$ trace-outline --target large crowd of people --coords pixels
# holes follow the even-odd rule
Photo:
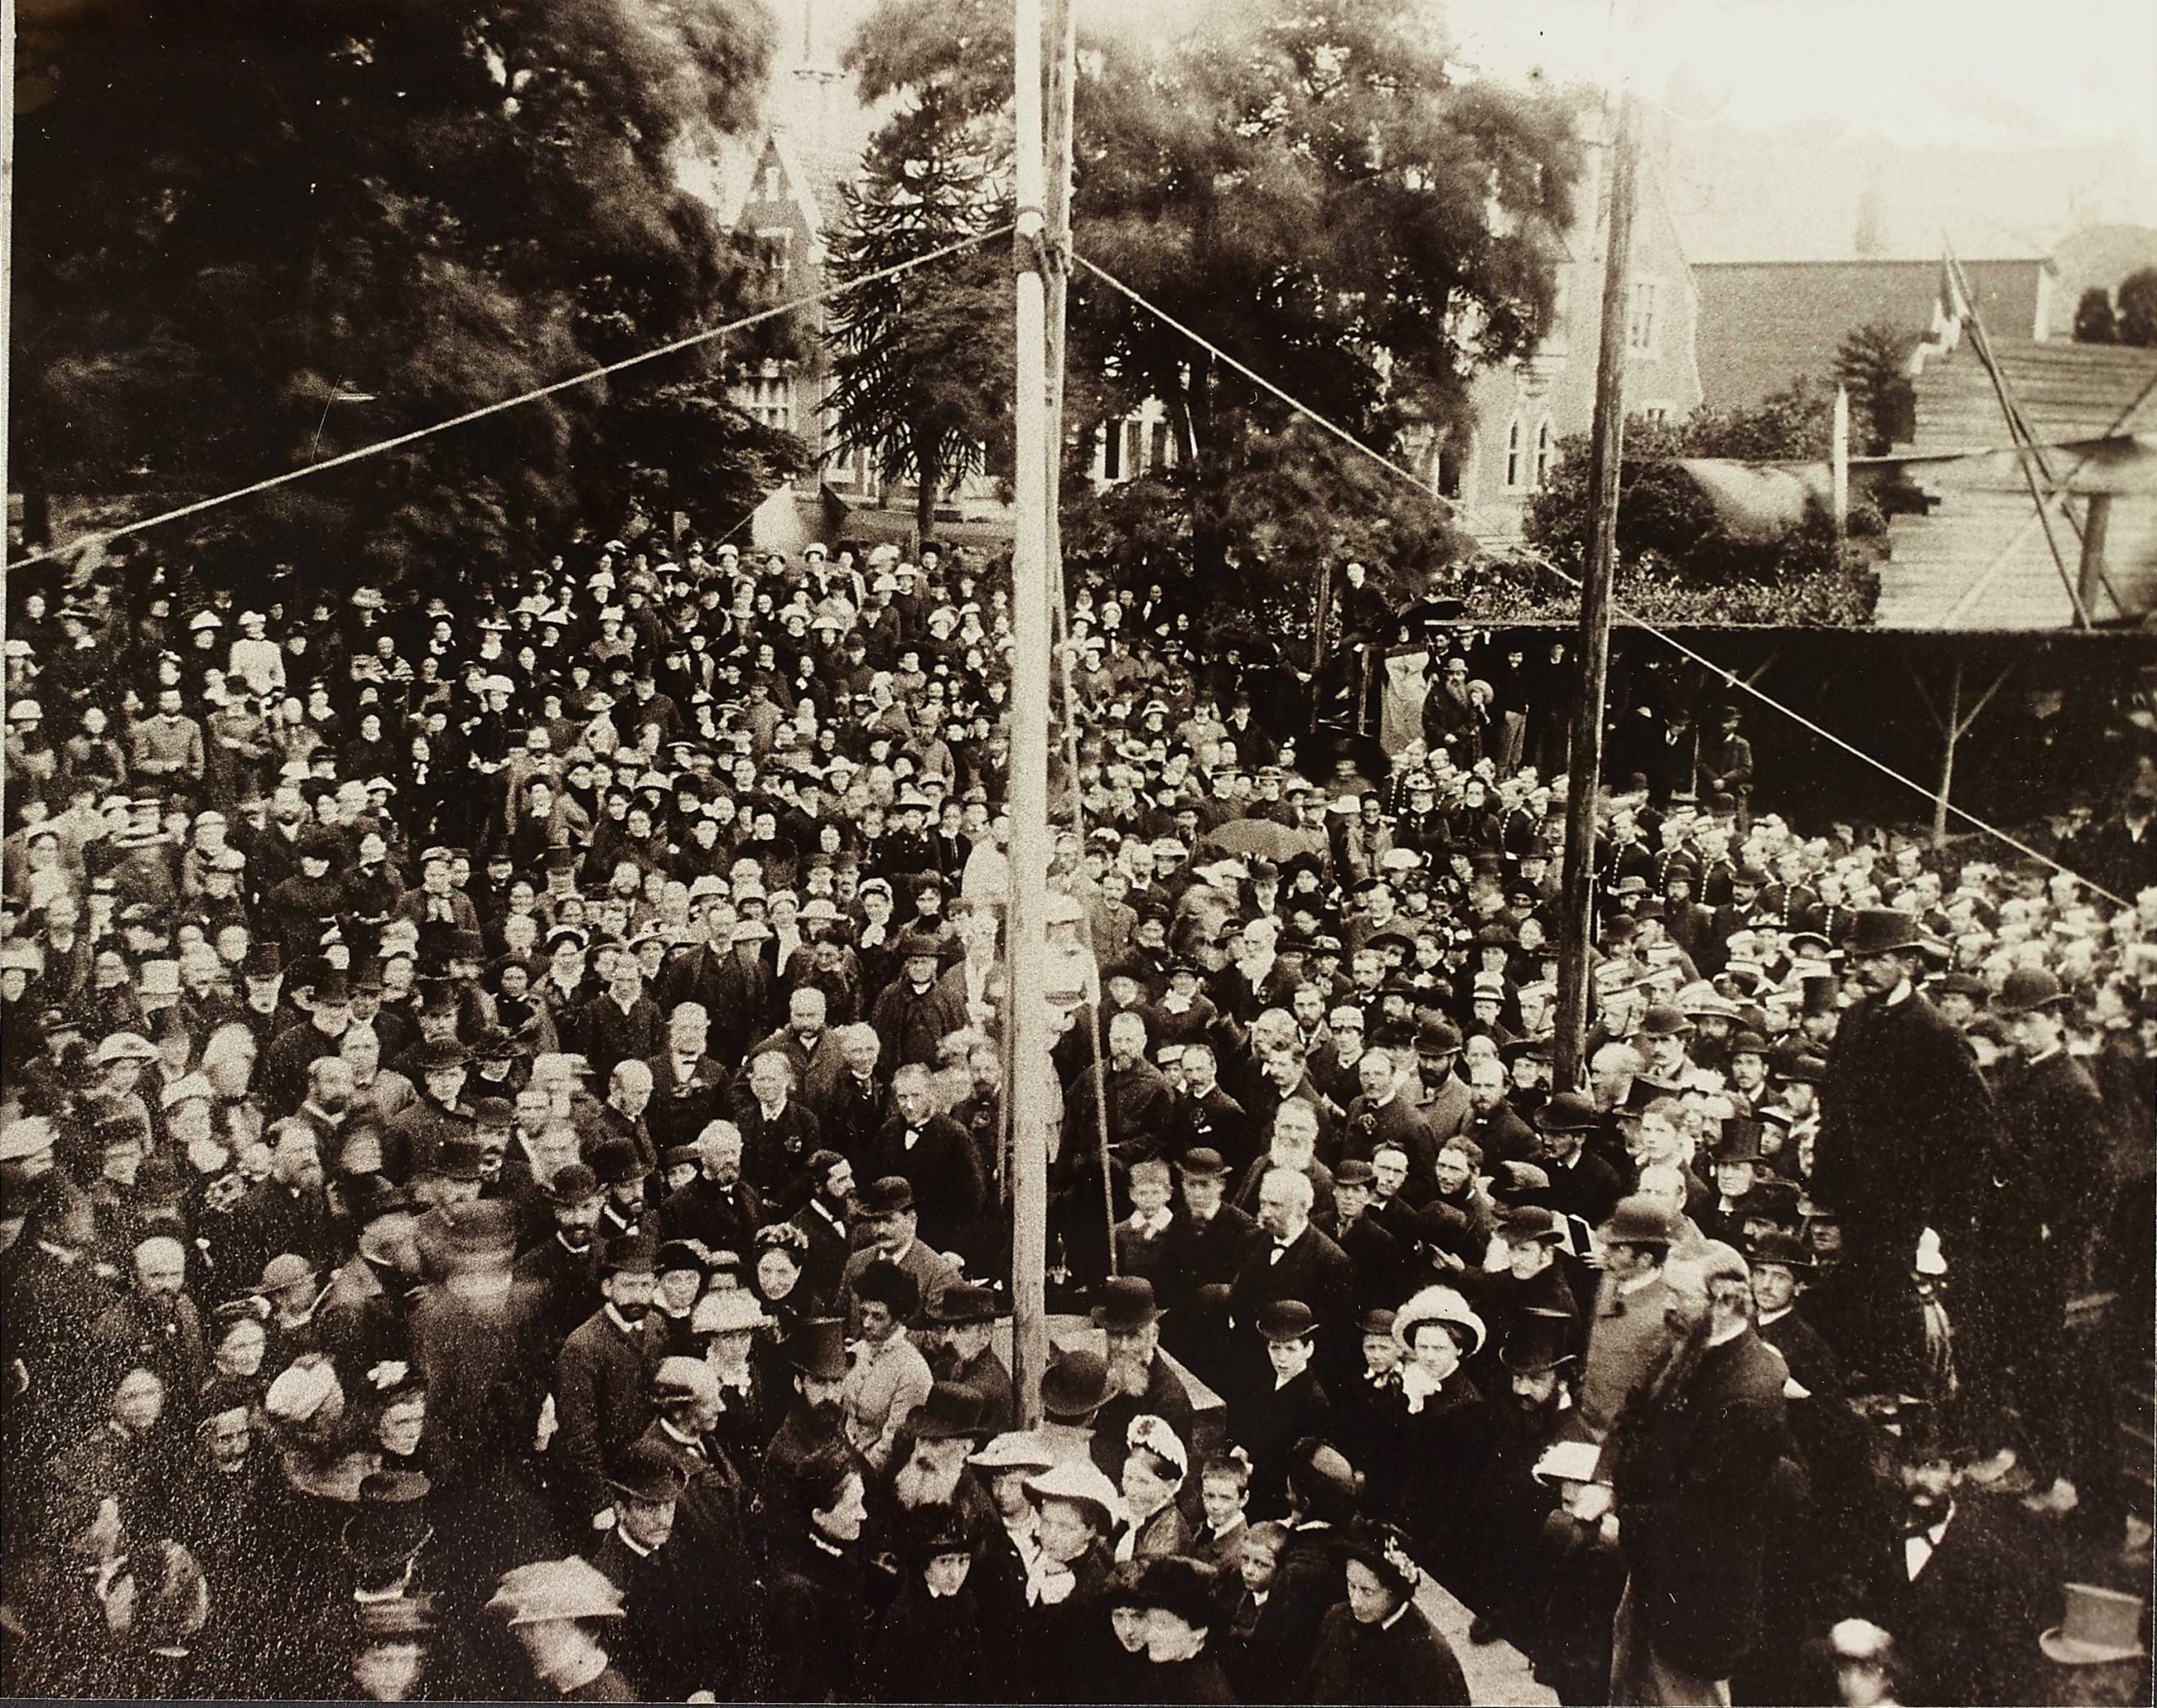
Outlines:
[[[1442,624],[1372,698],[1383,757],[1312,759],[1276,682],[1152,589],[1080,584],[1068,614],[1046,962],[1054,1041],[1045,1060],[1013,1058],[1005,982],[1010,590],[997,568],[923,546],[758,554],[645,534],[423,594],[326,593],[285,569],[236,586],[132,561],[19,572],[8,586],[0,939],[0,1689],[64,1696],[1466,1703],[1464,1649],[1510,1642],[1565,1703],[2123,1701],[2141,1692],[2149,1513],[2111,1408],[2149,1373],[2157,948],[2157,781],[2126,777],[2061,862],[1951,855],[1892,826],[1820,836],[1777,815],[1734,708],[1679,709],[1604,791],[1584,1084],[1554,1084],[1559,886],[1571,689],[1561,648]],[[1012,1390],[1009,1081],[1052,1080],[1048,1272],[1056,1341],[1030,1428]],[[1349,574],[1346,630],[1383,627],[1384,602]],[[1433,1585],[1473,1615],[1449,1641]]]

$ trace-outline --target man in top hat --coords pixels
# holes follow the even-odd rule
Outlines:
[[[1497,1357],[1504,1390],[1496,1398],[1492,1451],[1483,1473],[1480,1531],[1486,1545],[1482,1581],[1484,1609],[1471,1625],[1471,1640],[1480,1643],[1503,1638],[1528,1647],[1528,1625],[1547,1596],[1549,1565],[1544,1559],[1544,1527],[1560,1504],[1560,1491],[1551,1480],[1535,1475],[1536,1466],[1560,1432],[1571,1410],[1576,1325],[1563,1314],[1530,1311],[1516,1319],[1499,1341]]]
[[[753,1495],[752,1507],[767,1534],[787,1529],[791,1507],[791,1480],[795,1470],[816,1452],[831,1445],[849,1455],[865,1476],[868,1466],[848,1442],[845,1430],[844,1391],[849,1372],[845,1322],[835,1317],[805,1319],[789,1338],[785,1354],[793,1373],[795,1396],[766,1448],[763,1470]]]
[[[1993,1104],[1966,1044],[1916,987],[1924,969],[1922,941],[1915,920],[1893,909],[1862,909],[1846,945],[1846,965],[1865,993],[1841,1016],[1820,1089],[1821,1122],[1814,1149],[1813,1196],[1840,1213],[1844,1252],[1837,1282],[1836,1341],[1876,1384],[1909,1368],[1915,1353],[1908,1341],[1917,1241],[1924,1227],[1935,1227],[1948,1242],[1951,1266],[1965,1249],[1978,1177],[1998,1150],[1998,1124]]]
[[[1506,1268],[1480,1274],[1464,1273],[1459,1278],[1460,1288],[1489,1323],[1486,1357],[1491,1358],[1516,1327],[1532,1316],[1560,1316],[1577,1332],[1582,1315],[1558,1253],[1567,1240],[1566,1228],[1555,1212],[1539,1203],[1520,1203],[1504,1210],[1497,1224],[1497,1239],[1504,1251]],[[1477,1369],[1479,1384],[1491,1373],[1486,1363]]]
[[[1967,1496],[1963,1470],[1972,1448],[1938,1407],[1908,1403],[1899,1410],[1899,1478],[1906,1509],[1901,1529],[1878,1567],[1876,1606],[1867,1610],[1896,1636],[1903,1700],[1927,1705],[2028,1701],[2045,1574],[2031,1567],[2028,1536],[2009,1505]]]
[[[869,1020],[883,1043],[882,1060],[894,1070],[910,1063],[934,1066],[943,1038],[968,1024],[961,998],[955,998],[948,986],[939,982],[942,947],[936,937],[913,930],[902,936],[895,946],[901,974],[875,998]]]
[[[968,1387],[982,1398],[981,1416],[984,1427],[992,1427],[1010,1418],[1013,1389],[1009,1372],[993,1347],[993,1325],[998,1312],[996,1294],[988,1288],[964,1281],[949,1287],[923,1314],[936,1340],[928,1356],[934,1379]]]
[[[559,1460],[560,1515],[565,1533],[575,1537],[610,1529],[617,1518],[607,1490],[608,1477],[624,1452],[651,1422],[650,1375],[659,1362],[658,1337],[645,1331],[656,1282],[656,1241],[641,1234],[611,1242],[600,1257],[602,1306],[568,1336],[556,1361],[554,1391],[559,1432],[554,1448]]]
[[[2106,1106],[2089,1071],[2066,1051],[2066,1012],[2071,1000],[2055,973],[2041,967],[2016,967],[1991,1003],[2010,1031],[2016,1059],[1998,1079],[1999,1143],[1988,1171],[1978,1175],[1977,1236],[1972,1244],[1967,1288],[1956,1292],[1979,1349],[1972,1373],[1991,1385],[1994,1405],[2011,1403],[2023,1420],[2022,1459],[2036,1480],[2037,1501],[2050,1511],[2064,1513],[2075,1504],[2070,1437],[2072,1385],[2063,1360],[2067,1298],[2083,1272],[2090,1242],[2102,1213],[2106,1181]]]
[[[1722,1122],[1712,1154],[1714,1194],[1699,1207],[1695,1220],[1707,1237],[1742,1247],[1749,1198],[1763,1163],[1760,1122],[1748,1116],[1734,1116]]]

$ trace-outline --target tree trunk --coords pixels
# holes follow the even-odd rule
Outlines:
[[[934,512],[939,490],[942,484],[943,472],[941,465],[924,460],[919,465],[920,476],[915,507],[916,546],[917,553],[923,541],[934,537]]]

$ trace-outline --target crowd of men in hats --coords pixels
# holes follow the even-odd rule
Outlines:
[[[2078,1298],[2109,1293],[2130,1356],[2149,1330],[2157,894],[2149,774],[2103,805],[2102,892],[2051,866],[1951,859],[1892,830],[1812,836],[1775,815],[1737,728],[1608,794],[1598,838],[1589,1084],[1551,1084],[1563,725],[1528,703],[1517,728],[1449,690],[1384,776],[1308,776],[1236,648],[1205,646],[1165,595],[1079,586],[1070,617],[1075,770],[1060,762],[1046,978],[1058,1036],[1047,1061],[1006,1061],[1008,587],[934,549],[768,555],[653,539],[574,542],[544,567],[462,582],[454,598],[325,597],[283,572],[241,592],[138,563],[10,585],[0,929],[0,1688],[48,1695],[1464,1703],[1464,1671],[1417,1593],[1440,1583],[1568,1703],[2066,1700],[2139,1662],[2141,1602],[2091,1565],[2147,1534],[2067,1331]],[[1013,1429],[1004,1084],[1014,1072],[1053,1078],[1052,1294],[1068,1313],[1033,1430]],[[1440,679],[1480,682],[1504,644],[1462,634]]]

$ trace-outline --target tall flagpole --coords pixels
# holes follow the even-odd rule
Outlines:
[[[1029,1428],[1040,1419],[1040,1386],[1046,1360],[1046,1294],[1049,1094],[1045,951],[1046,880],[1050,853],[1047,779],[1051,671],[1048,543],[1051,456],[1046,362],[1041,0],[1014,0],[1015,394],[1014,538],[1013,553],[1013,680],[1010,736],[1011,908],[1006,924],[1011,1033],[1008,1099],[1012,1120],[1014,1369],[1017,1423]]]
[[[1554,1085],[1561,1091],[1585,1087],[1595,820],[1601,777],[1612,592],[1624,427],[1623,391],[1638,130],[1636,104],[1630,90],[1620,97],[1612,171],[1590,476],[1593,529],[1581,608],[1579,644],[1582,677],[1574,709],[1561,892],[1558,1010],[1554,1042]]]

